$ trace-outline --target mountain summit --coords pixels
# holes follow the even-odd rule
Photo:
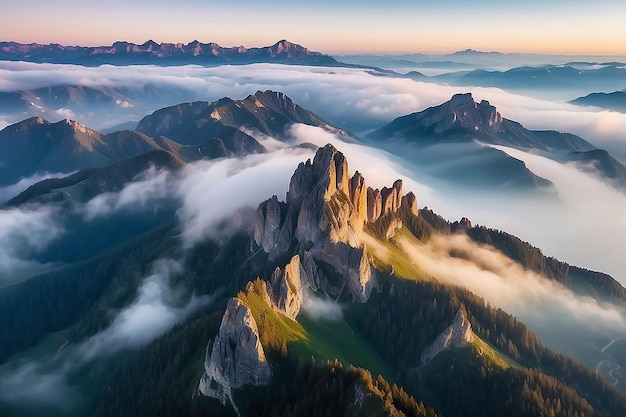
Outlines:
[[[428,108],[422,111],[400,117],[369,135],[373,138],[384,138],[405,139],[425,145],[441,142],[457,142],[478,141],[489,144],[508,146],[525,150],[533,149],[550,152],[584,152],[596,149],[592,144],[575,135],[553,131],[532,131],[525,128],[519,123],[502,117],[495,107],[484,99],[478,103],[474,100],[471,93],[456,94],[448,101],[440,105]]]

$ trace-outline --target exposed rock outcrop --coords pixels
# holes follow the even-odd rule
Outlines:
[[[402,198],[401,207],[404,207],[408,209],[413,215],[418,216],[419,214],[419,210],[416,196],[412,193],[414,192],[410,192],[403,196]]]
[[[284,203],[280,203],[275,195],[258,206],[258,220],[255,226],[254,239],[262,247],[265,252],[269,253],[278,240],[279,233],[283,218]]]
[[[260,342],[257,324],[249,308],[236,298],[230,298],[218,334],[214,341],[210,355],[207,347],[207,357],[205,361],[205,372],[200,381],[198,389],[202,394],[220,400],[223,405],[228,399],[236,409],[232,399],[232,389],[237,389],[247,385],[262,386],[269,382],[271,375],[271,371]]]
[[[314,261],[321,261],[331,266],[344,281],[340,283],[328,276],[313,285],[308,281],[311,288],[320,286],[329,294],[337,295],[346,287],[357,300],[366,301],[375,285],[375,277],[370,267],[366,248],[359,238],[369,217],[371,189],[367,188],[363,176],[357,172],[350,178],[346,157],[331,145],[319,149],[313,160],[299,165],[291,179],[284,209],[274,197],[261,205],[257,212],[258,218],[255,231],[255,240],[269,255],[270,262],[278,263],[287,262],[293,254],[308,252]],[[396,182],[392,188],[379,191],[380,208],[388,211],[397,210],[401,200],[401,182]],[[291,305],[280,299],[275,299],[276,305],[286,309],[285,313],[291,317],[300,308],[295,304]],[[294,278],[294,274],[288,275],[284,271],[274,276],[273,280],[279,280],[280,276]],[[275,291],[280,286],[277,281],[271,284]],[[287,291],[281,291],[282,296],[291,294]],[[385,203],[383,207],[383,194]]]
[[[463,312],[460,309],[455,316],[451,325],[440,334],[433,343],[424,350],[421,356],[421,363],[426,364],[438,354],[453,347],[462,347],[470,344],[473,340],[473,335],[471,326],[469,322],[466,318]]]
[[[395,213],[404,205],[417,216],[417,202],[414,194],[402,195],[402,181],[396,181],[391,188],[376,190],[367,187],[363,177],[358,171],[350,178],[347,159],[330,144],[317,151],[314,159],[300,164],[292,176],[285,203],[280,202],[275,195],[258,206],[253,240],[268,254],[268,264],[274,268],[261,295],[273,309],[294,320],[300,311],[306,291],[322,291],[333,297],[339,297],[345,290],[360,302],[366,302],[376,285],[376,279],[365,244],[360,240],[365,224]],[[232,402],[232,390],[247,385],[267,384],[271,375],[259,338],[257,326],[248,308],[236,299],[231,299],[223,318],[219,333],[205,364],[206,371],[200,382],[199,389],[203,394],[219,399],[224,404],[228,398]],[[388,233],[393,234],[403,223],[398,219],[390,219]]]
[[[317,292],[318,286],[318,275],[317,268],[310,253],[305,251],[302,256],[295,255],[287,265],[283,268],[277,267],[273,272],[270,283],[271,293],[271,300],[274,306],[282,313],[291,319],[295,319],[299,312],[302,304],[304,293],[307,289]]]
[[[402,196],[402,180],[397,180],[392,187],[380,190],[367,187],[363,176],[358,171],[350,178],[348,164],[345,156],[330,144],[318,150],[313,159],[300,164],[292,176],[285,203],[280,203],[275,196],[260,205],[257,211],[257,220],[254,239],[269,255],[269,262],[278,265],[290,263],[293,255],[308,252],[314,261],[331,265],[338,279],[318,274],[315,286],[321,287],[327,294],[337,296],[346,288],[357,299],[365,303],[375,285],[375,276],[370,266],[367,250],[361,238],[365,225],[395,213],[404,205],[414,216],[418,214],[416,197],[411,193]],[[299,311],[299,305],[286,289],[291,285],[299,287],[305,284],[295,282],[296,275],[283,269],[273,275],[272,284],[275,304],[291,317]],[[387,238],[391,237],[403,223],[398,219],[392,219],[385,225]],[[288,285],[279,283],[281,278],[293,281]],[[289,295],[289,301],[282,298]]]
[[[464,232],[472,228],[473,227],[472,223],[468,218],[464,217],[462,217],[460,221],[456,221],[452,223],[450,227],[452,232]]]

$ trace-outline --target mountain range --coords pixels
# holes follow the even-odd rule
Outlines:
[[[287,138],[286,126],[296,122],[331,129],[330,125],[312,113],[299,106],[284,94],[270,91],[259,91],[243,100],[222,99],[213,103],[205,102],[184,103],[159,110],[141,120],[134,131],[128,130],[102,134],[79,123],[68,119],[55,123],[51,123],[42,118],[31,118],[10,126],[0,131],[0,145],[4,150],[0,163],[0,185],[7,185],[37,172],[70,172],[95,167],[101,167],[130,157],[157,150],[164,150],[184,161],[191,161],[206,157],[210,158],[239,156],[266,151],[265,147],[246,132],[251,130],[281,139]],[[334,128],[337,133],[342,131]]]
[[[263,62],[286,63],[290,64],[335,66],[339,63],[330,56],[311,51],[300,45],[282,40],[270,46],[247,48],[243,46],[233,47],[223,47],[214,42],[204,43],[195,40],[187,44],[181,43],[159,43],[149,40],[140,45],[129,42],[119,41],[109,46],[66,46],[58,44],[22,44],[14,42],[0,42],[0,60],[45,63],[60,63],[93,66],[105,64],[120,65],[143,64],[174,65],[190,64],[211,65],[234,64],[246,64]]]
[[[522,66],[504,70],[487,70],[479,68],[468,71],[453,72],[439,75],[432,77],[437,82],[441,82],[459,86],[474,86],[497,87],[513,91],[533,91],[538,93],[555,92],[565,92],[569,94],[583,91],[587,93],[590,91],[622,89],[626,82],[626,70],[623,63],[610,62],[601,64],[572,62],[558,65]]]
[[[104,134],[70,120],[51,123],[39,118],[28,119],[0,130],[0,184],[7,185],[45,170],[69,173],[33,184],[1,207],[1,214],[51,213],[49,229],[62,225],[64,232],[28,255],[49,270],[1,279],[0,298],[0,415],[188,416],[273,415],[436,416],[495,415],[623,416],[626,406],[619,370],[626,362],[610,347],[621,343],[587,329],[567,305],[616,309],[626,301],[626,289],[611,276],[564,263],[506,232],[475,225],[467,217],[451,222],[418,205],[418,197],[399,179],[376,189],[362,173],[353,171],[340,147],[363,142],[275,91],[259,91],[239,101],[226,97],[213,102],[188,102],[160,109],[142,119],[134,130]],[[446,103],[398,118],[370,134],[364,142],[395,152],[406,161],[443,165],[451,159],[459,177],[475,182],[481,175],[500,187],[512,184],[534,192],[551,186],[519,161],[489,146],[502,146],[545,155],[556,160],[592,164],[607,181],[620,180],[626,171],[607,154],[578,136],[552,131],[532,131],[502,116],[488,101],[475,102],[471,94],[456,94]],[[267,157],[269,164],[279,161],[275,146],[298,157],[307,155],[284,181],[288,190],[284,196],[267,195],[250,208],[228,209],[197,241],[188,234],[202,230],[198,220],[272,178],[260,175],[247,187],[210,193],[220,178],[192,176],[211,165],[230,171],[259,164],[247,158]],[[530,289],[533,309],[548,318],[554,307],[569,325],[553,329],[578,350],[576,360],[544,345],[530,326],[470,290],[469,283],[486,278],[507,277],[509,285]],[[315,135],[335,134],[338,145],[313,146],[293,138],[294,124],[315,128]],[[196,217],[188,217],[188,199],[198,199]],[[439,171],[440,179],[452,181],[449,172]],[[27,236],[11,241],[23,246]]]

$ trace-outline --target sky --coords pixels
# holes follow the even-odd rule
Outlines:
[[[92,45],[108,45],[117,40],[142,43],[150,38],[158,42],[189,42],[196,39],[202,42],[216,42],[224,46],[267,46],[281,39],[286,39],[328,54],[375,52],[399,53],[406,52],[442,53],[470,48],[486,51],[594,55],[626,55],[626,3],[622,0],[529,0],[525,1],[481,0],[476,1],[458,0],[402,0],[380,1],[288,0],[220,2],[195,0],[115,0],[65,1],[33,0],[0,0],[0,39],[6,41]]]

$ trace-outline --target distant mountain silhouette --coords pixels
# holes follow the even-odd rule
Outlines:
[[[626,91],[616,91],[609,93],[604,93],[600,92],[596,93],[591,93],[585,96],[577,98],[569,102],[573,104],[584,106],[593,106],[615,111],[626,113]]]
[[[123,41],[116,42],[109,46],[65,46],[58,44],[22,44],[14,42],[0,42],[0,60],[21,61],[44,63],[71,63],[85,65],[93,65],[110,64],[117,65],[140,64],[177,65],[189,63],[208,65],[231,64],[245,64],[267,62],[295,64],[337,66],[338,62],[331,57],[308,49],[298,44],[283,39],[270,46],[249,48],[243,46],[223,47],[214,42],[204,43],[195,40],[187,44],[181,43],[157,43],[150,40],[140,45]]]

